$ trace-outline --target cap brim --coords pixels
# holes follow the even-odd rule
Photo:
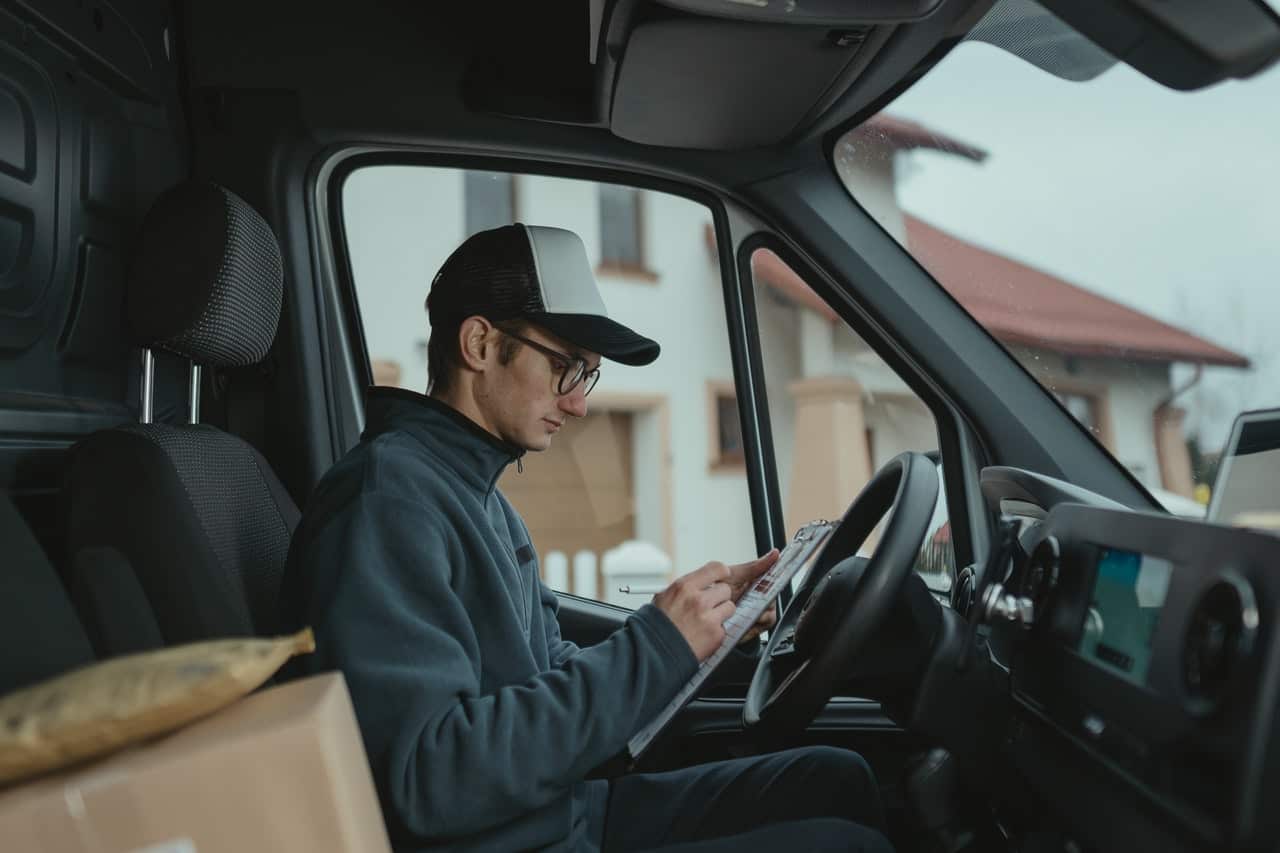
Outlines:
[[[590,314],[563,314],[539,313],[526,317],[532,322],[573,345],[598,354],[613,361],[629,365],[645,365],[654,361],[660,353],[660,347],[658,343],[607,317]]]

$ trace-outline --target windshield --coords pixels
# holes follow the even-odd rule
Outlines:
[[[1032,3],[999,4],[978,29],[884,111],[842,137],[834,153],[840,176],[855,199],[1027,368],[1096,439],[1173,513],[1202,517],[1210,499],[1220,455],[1238,412],[1280,406],[1280,367],[1275,326],[1280,307],[1280,68],[1189,94],[1166,89],[1089,45]],[[1064,36],[1030,54],[1034,64],[991,42],[1026,45],[1016,32],[1047,21]]]

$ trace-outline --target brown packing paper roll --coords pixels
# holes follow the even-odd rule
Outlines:
[[[291,655],[314,651],[314,638],[309,628],[294,635],[272,639],[240,638],[197,643],[109,660],[0,697],[0,785],[103,754],[170,731],[221,708],[266,682]]]

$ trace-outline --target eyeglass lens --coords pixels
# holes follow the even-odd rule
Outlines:
[[[600,373],[598,368],[588,372],[585,363],[579,360],[575,360],[567,366],[561,374],[558,390],[563,395],[572,392],[580,383],[585,382],[584,396],[591,392],[599,378]]]

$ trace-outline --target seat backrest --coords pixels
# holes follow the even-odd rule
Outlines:
[[[83,617],[108,626],[94,640],[112,648],[98,648],[101,655],[121,653],[117,639],[128,634],[117,622],[129,616],[111,611],[115,588],[108,556],[113,552],[128,562],[152,610],[164,644],[274,631],[277,590],[299,511],[263,457],[245,441],[208,425],[129,424],[92,434],[72,449],[65,486],[70,586],[76,603],[99,611]],[[271,347],[279,317],[282,292],[281,252],[269,227],[251,207],[224,188],[211,184],[188,184],[164,194],[148,214],[128,283],[126,318],[139,346],[164,349],[204,366],[239,367],[259,362]]]
[[[38,542],[8,496],[0,492],[0,540],[3,544],[3,558],[0,562],[0,645],[5,651],[0,657],[0,695],[94,661],[94,655],[88,636],[78,619],[67,592]]]

